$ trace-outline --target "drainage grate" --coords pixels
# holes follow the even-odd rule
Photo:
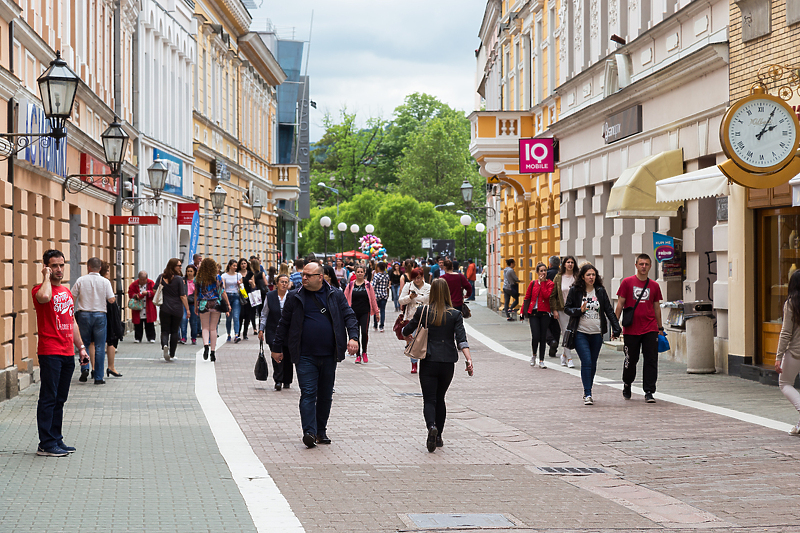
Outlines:
[[[575,474],[592,474],[607,473],[605,469],[593,467],[536,467],[541,472],[547,474],[568,474],[566,475]]]
[[[418,397],[422,397],[422,393],[415,392],[413,393],[397,393],[398,396],[405,396]]]
[[[408,514],[408,516],[418,528],[429,528],[433,529],[437,528],[500,527],[514,527],[516,524],[501,514]]]

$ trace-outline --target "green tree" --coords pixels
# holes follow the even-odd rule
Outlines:
[[[419,203],[414,197],[397,194],[392,194],[387,196],[382,204],[375,220],[376,234],[381,240],[390,257],[405,258],[413,255],[418,256],[423,254],[421,243],[422,238],[428,237],[437,239],[442,238],[449,238],[450,228],[453,222],[451,215],[435,210],[433,205],[428,202]]]
[[[450,234],[450,238],[455,240],[455,253],[456,257],[460,262],[469,259],[481,261],[485,264],[486,258],[486,232],[477,232],[476,227],[478,222],[473,219],[472,223],[466,228],[466,256],[464,252],[465,234],[464,226],[459,223],[457,227],[451,227]]]

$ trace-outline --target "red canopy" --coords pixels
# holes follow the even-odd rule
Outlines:
[[[346,257],[350,257],[360,259],[369,259],[369,256],[360,252],[356,250],[352,250],[350,251],[344,252],[344,256]],[[342,253],[337,253],[334,257],[340,258],[342,257]]]

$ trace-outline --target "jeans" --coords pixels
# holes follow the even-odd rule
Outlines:
[[[231,326],[233,322],[235,336],[239,336],[240,328],[241,302],[239,297],[239,293],[226,293],[229,301],[231,310],[226,319],[226,330],[229,337],[231,334]]]
[[[189,304],[190,312],[190,317],[187,318],[185,311],[183,317],[180,330],[181,332],[181,339],[187,339],[187,331],[190,326],[191,338],[194,342],[198,336],[200,329],[200,323],[199,318],[194,308],[194,304]]]
[[[472,293],[468,300],[473,301],[475,301],[476,297],[475,286],[475,280],[469,280],[469,282],[472,288]]]
[[[518,291],[509,289],[503,289],[505,300],[505,312],[508,318],[511,316],[511,311],[518,305],[519,295]],[[510,304],[510,301],[513,297],[513,304]]]
[[[380,313],[380,328],[384,328],[386,311],[385,310],[387,302],[387,299],[377,299],[377,302]],[[374,323],[375,327],[378,327],[378,315],[374,315]]]
[[[52,355],[39,355],[40,377],[40,390],[37,408],[37,422],[39,437],[39,445],[44,449],[63,443],[62,429],[63,415],[63,408],[68,396],[71,378],[74,372],[75,364],[74,356]]]
[[[104,376],[105,357],[107,330],[107,316],[105,312],[92,312],[80,311],[76,313],[76,317],[82,341],[87,346],[93,342],[95,345],[95,356],[94,379],[98,380],[102,380]],[[88,364],[81,367],[88,369]]]
[[[179,338],[180,330],[180,326],[182,319],[181,315],[173,315],[162,312],[160,317],[161,323],[161,346],[169,346],[169,354],[172,358],[175,355]]]
[[[598,359],[603,340],[602,334],[586,334],[579,331],[576,332],[575,349],[581,361],[581,376],[584,392],[584,396],[591,396],[593,380],[596,373]]]
[[[330,414],[337,362],[334,355],[325,357],[301,355],[296,366],[297,379],[301,393],[299,405],[303,434],[309,433],[316,436],[319,432],[326,432],[328,419]]]
[[[641,350],[643,357],[643,369],[642,373],[643,383],[643,389],[645,393],[655,393],[658,369],[658,333],[654,331],[641,335],[626,335],[623,337],[624,343],[624,351],[625,355],[622,376],[623,383],[630,385],[634,380],[636,376],[636,368]]]
[[[399,296],[400,290],[400,286],[398,285],[393,285],[395,284],[391,285],[392,297],[395,308],[395,311],[400,311]]]
[[[423,396],[423,413],[427,429],[435,424],[441,436],[445,423],[446,413],[445,396],[454,375],[455,363],[435,362],[424,359],[420,361],[419,376],[420,384]]]
[[[550,318],[550,313],[535,311],[529,315],[529,323],[531,332],[532,350],[533,357],[535,358],[538,350],[538,354],[540,362],[544,360],[547,345],[546,341],[546,337],[549,326]]]

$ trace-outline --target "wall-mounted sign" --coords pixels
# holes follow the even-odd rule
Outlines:
[[[108,192],[114,195],[118,195],[118,178],[111,178],[111,170],[109,166],[87,153],[81,153],[80,160],[80,174],[108,175],[110,180],[108,183],[102,183],[102,178],[95,177],[93,178],[79,178],[83,181],[88,181],[91,179],[92,185]]]
[[[199,203],[178,203],[177,207],[178,209],[177,221],[177,225],[191,225],[192,223],[194,213],[199,211]]]
[[[658,262],[667,261],[672,260],[675,256],[674,241],[673,237],[653,232],[653,244],[655,256]]]
[[[67,146],[67,137],[61,139],[58,150],[54,139],[47,137],[33,140],[26,148],[19,152],[19,158],[24,159],[30,163],[65,178],[67,174],[66,166]],[[47,133],[51,131],[50,125],[44,113],[43,109],[34,103],[22,98],[19,102],[18,124],[17,131],[25,134],[38,133]]]
[[[554,138],[538,138],[536,139],[519,139],[519,151],[520,173],[525,174],[550,173],[555,171],[554,146]]]
[[[230,181],[231,177],[231,174],[227,164],[224,160],[218,158],[211,162],[211,172],[215,180],[222,181]]]
[[[605,140],[605,144],[609,144],[641,132],[642,130],[642,105],[637,105],[626,109],[614,115],[608,117],[604,123],[602,135]]]
[[[109,216],[109,221],[111,225],[160,225],[160,218],[157,216]]]
[[[164,192],[172,193],[179,195],[183,195],[183,161],[179,158],[155,147],[153,150],[153,160],[157,159],[162,160],[169,169],[164,188]]]

